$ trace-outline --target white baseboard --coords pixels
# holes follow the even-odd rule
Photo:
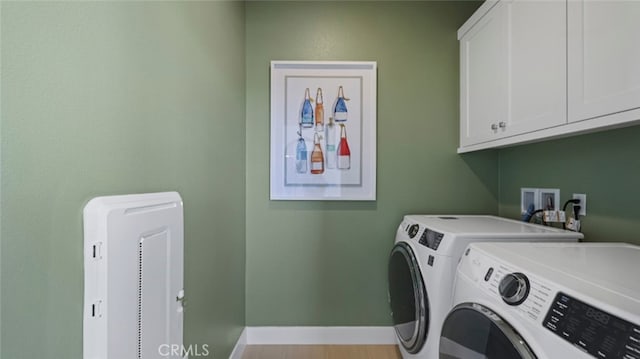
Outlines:
[[[247,344],[247,328],[245,327],[242,331],[240,336],[229,357],[229,359],[241,359],[243,355],[245,348]]]
[[[247,327],[246,330],[247,335],[246,340],[246,344],[284,344],[301,345],[305,344],[310,345],[314,344],[318,345],[327,344],[360,344],[364,345],[387,344],[396,344],[395,332],[393,327]]]

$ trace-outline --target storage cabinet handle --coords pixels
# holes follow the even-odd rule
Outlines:
[[[499,127],[501,128],[505,128],[506,126],[506,122],[501,121],[500,123],[499,121]]]
[[[493,130],[497,130],[498,128],[498,126],[494,123],[495,124],[491,124],[491,129]]]

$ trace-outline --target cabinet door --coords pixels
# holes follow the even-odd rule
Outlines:
[[[504,4],[500,1],[486,14],[460,39],[461,53],[461,126],[460,131],[461,147],[492,140],[497,137],[497,124],[507,118],[507,71],[507,20]]]
[[[566,1],[503,0],[499,2],[466,33],[461,40],[461,147],[565,124],[567,116],[566,79]]]
[[[587,1],[569,0],[568,25],[569,46],[568,51],[569,121],[574,122],[640,108],[640,1]]]
[[[502,136],[510,136],[561,125],[567,123],[566,78],[566,1],[555,0],[549,1],[512,0],[505,2],[508,30],[508,64],[505,70],[508,71],[508,115],[505,123],[499,124],[506,128]]]

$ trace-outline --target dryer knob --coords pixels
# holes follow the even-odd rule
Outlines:
[[[409,227],[408,234],[410,238],[414,238],[417,234],[419,231],[419,226],[418,224],[414,224]]]
[[[519,305],[525,301],[530,291],[530,286],[528,278],[522,273],[510,273],[503,277],[499,285],[499,292],[503,300],[510,305]]]

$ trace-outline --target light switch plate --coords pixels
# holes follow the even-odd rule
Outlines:
[[[530,204],[534,204],[534,210],[539,209],[540,205],[539,199],[540,199],[539,193],[539,189],[533,188],[521,188],[521,212],[522,214],[526,213],[528,208]]]
[[[539,190],[539,206],[541,206],[536,209],[553,210],[558,210],[560,206],[560,189],[544,188]]]

